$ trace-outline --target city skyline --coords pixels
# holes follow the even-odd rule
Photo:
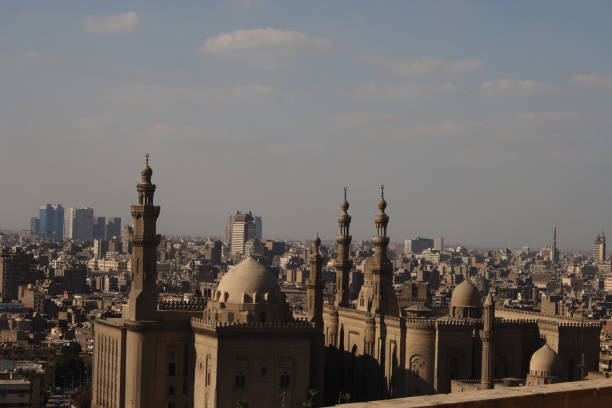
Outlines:
[[[0,111],[0,170],[5,174],[0,185],[5,199],[0,210],[0,228],[24,230],[42,202],[79,203],[128,219],[134,161],[141,158],[143,142],[150,146],[164,213],[158,229],[168,235],[222,235],[227,215],[246,207],[266,220],[266,237],[311,238],[318,231],[324,241],[337,235],[333,223],[344,184],[349,186],[354,240],[373,237],[378,184],[386,184],[392,225],[389,234],[394,243],[416,236],[444,236],[446,242],[481,247],[543,247],[551,244],[551,225],[559,225],[559,249],[590,249],[598,231],[612,229],[609,207],[612,194],[606,183],[612,165],[607,158],[611,152],[612,58],[608,50],[610,3],[594,2],[578,7],[568,2],[463,3],[459,2],[339,2],[308,4],[261,1],[216,1],[177,8],[161,3],[144,2],[91,4],[86,7],[67,1],[60,6],[38,3],[0,6],[0,20],[5,34],[0,40],[0,83],[4,96]]]

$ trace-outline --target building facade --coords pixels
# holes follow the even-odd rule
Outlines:
[[[60,204],[55,205],[47,204],[40,208],[39,217],[39,234],[41,237],[59,240],[63,240],[64,212],[64,207]]]

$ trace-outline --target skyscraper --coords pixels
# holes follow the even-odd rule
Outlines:
[[[559,260],[559,255],[557,247],[557,229],[556,225],[554,225],[553,236],[553,240],[551,248],[551,261],[556,264]]]
[[[434,244],[433,248],[436,250],[441,251],[444,249],[444,238],[442,237],[435,237],[434,240]]]
[[[597,263],[601,263],[605,262],[606,258],[606,238],[604,232],[601,232],[597,237],[594,243],[594,261]]]
[[[114,237],[119,238],[121,233],[121,217],[108,217],[106,227],[105,234],[105,238],[108,242]]]
[[[239,210],[235,215],[231,216],[231,222],[230,253],[232,256],[245,254],[245,243],[250,240],[257,238],[257,229],[255,219],[251,212],[242,214]]]
[[[262,218],[259,216],[254,216],[255,228],[255,238],[259,239],[260,241],[262,238]]]
[[[132,238],[133,230],[132,226],[128,225],[124,225],[121,230],[121,242],[122,252],[126,254],[131,254],[132,252],[132,247],[131,242]]]
[[[93,238],[93,228],[94,212],[93,208],[87,207],[82,208],[70,208],[66,209],[64,217],[64,238],[85,241],[91,241]]]
[[[47,204],[40,208],[39,219],[39,234],[41,237],[59,240],[63,239],[64,213],[64,207],[60,204],[55,205]]]
[[[106,221],[105,217],[99,217],[99,216],[93,218],[93,239],[97,239],[104,240],[105,238],[105,230],[106,224],[105,226]]]
[[[37,236],[39,233],[39,218],[35,217],[31,217],[30,224],[30,233],[31,237]]]

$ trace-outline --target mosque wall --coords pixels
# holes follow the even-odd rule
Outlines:
[[[435,375],[434,385],[436,392],[447,393],[451,391],[451,379],[466,379],[475,378],[473,360],[473,329],[472,325],[457,321],[451,320],[446,321],[438,321],[436,336],[436,361],[435,366],[436,370]]]
[[[434,393],[434,381],[436,354],[436,335],[435,320],[405,319],[404,364],[403,362],[404,374],[402,390],[404,395],[419,395]]]
[[[92,407],[98,408],[122,407],[124,395],[124,383],[122,380],[125,374],[125,353],[126,331],[122,326],[107,325],[102,321],[98,320],[95,324],[94,329],[94,366],[92,384]]]

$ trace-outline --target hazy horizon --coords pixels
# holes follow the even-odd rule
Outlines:
[[[309,239],[318,231],[323,239],[334,239],[344,186],[348,186],[353,240],[372,238],[380,183],[385,185],[390,238],[396,243],[417,236],[443,236],[446,242],[485,248],[529,246],[536,249],[550,244],[553,224],[557,224],[559,249],[590,249],[598,231],[612,231],[612,190],[606,182],[612,172],[612,54],[610,50],[612,2],[527,1],[503,2],[421,1],[417,2],[217,0],[174,4],[155,1],[106,2],[54,1],[0,3],[0,163],[2,198],[0,228],[24,230],[43,203],[60,203],[66,207],[92,206],[100,216],[119,216],[130,224],[129,206],[136,201],[136,188],[146,152],[150,153],[157,204],[162,207],[157,230],[167,235],[222,235],[228,215],[242,209],[262,216],[264,236]]]

